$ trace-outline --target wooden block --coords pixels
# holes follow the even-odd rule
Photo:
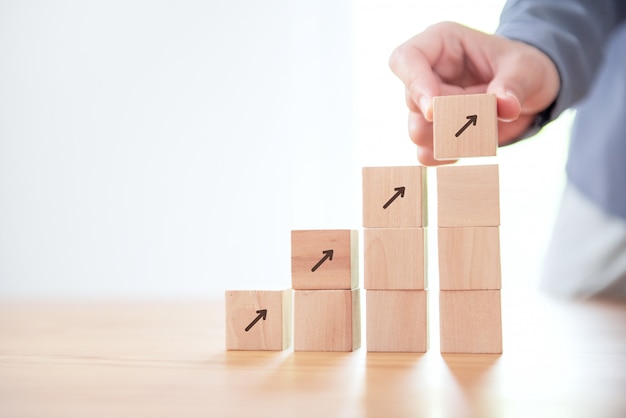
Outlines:
[[[427,290],[367,290],[366,298],[367,352],[426,352],[428,347],[427,328]]]
[[[440,160],[456,159],[466,157],[489,156],[495,156],[498,144],[496,95],[492,94],[472,94],[470,95],[440,96],[433,98],[433,122],[434,158]]]
[[[441,290],[478,290],[501,289],[501,271],[499,227],[456,227],[452,228],[438,228],[439,276]]]
[[[362,172],[363,188],[363,227],[421,227],[427,225],[426,196],[426,167],[420,166],[406,166],[404,167],[365,167]]]
[[[280,291],[259,290],[225,291],[226,321],[226,350],[270,350],[279,351],[285,349],[291,345],[292,315],[292,293],[291,289]]]
[[[442,353],[502,353],[501,290],[472,290],[470,291],[440,291],[440,347]]]
[[[294,351],[333,351],[346,352],[353,351],[359,348],[361,339],[360,330],[360,296],[359,289],[351,290],[294,290]]]
[[[476,226],[500,226],[499,170],[497,165],[476,165],[474,166],[455,166],[437,167],[438,222],[439,227]]]
[[[291,259],[292,285],[293,289],[304,290],[335,289],[352,289],[358,287],[358,271],[359,267],[358,254],[358,231],[354,230],[293,230],[291,234]]]
[[[425,228],[364,228],[364,283],[366,289],[389,290],[419,290],[426,288]]]

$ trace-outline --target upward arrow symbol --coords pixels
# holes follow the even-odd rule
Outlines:
[[[315,264],[311,270],[313,272],[315,272],[327,259],[331,261],[332,261],[334,251],[331,248],[330,250],[326,250],[321,252],[324,254],[324,257]]]
[[[245,332],[248,332],[258,321],[262,319],[265,321],[267,316],[267,309],[260,309],[262,310],[258,310],[255,312],[259,315],[245,328]]]
[[[405,191],[405,187],[398,187],[393,190],[397,192],[383,205],[383,209],[387,209],[393,202],[395,200],[399,197],[404,198]]]
[[[468,117],[467,115],[468,122],[456,132],[455,137],[459,137],[470,125],[472,125],[476,126],[477,120],[477,115],[469,115]]]

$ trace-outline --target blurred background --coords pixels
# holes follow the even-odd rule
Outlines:
[[[387,67],[392,49],[432,23],[450,19],[491,33],[496,27],[503,1],[310,0],[232,1],[4,1],[0,2],[0,298],[158,298],[219,296],[226,289],[269,289],[290,287],[290,229],[361,228],[361,198],[360,167],[364,166],[416,164],[415,149],[407,137],[403,87]],[[564,165],[571,114],[566,114],[534,139],[501,150],[495,159],[501,170],[503,288],[520,292],[536,288],[539,267],[564,179]],[[437,273],[435,244],[429,250],[431,279]],[[434,170],[429,170],[429,187],[434,192]],[[430,239],[437,237],[432,215]],[[430,210],[436,210],[431,192]]]

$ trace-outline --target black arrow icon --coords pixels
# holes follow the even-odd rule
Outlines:
[[[331,248],[330,250],[326,250],[321,252],[325,255],[324,256],[310,271],[315,272],[327,259],[331,261],[332,261],[333,254],[333,250]]]
[[[261,319],[266,320],[267,313],[267,309],[263,309],[262,310],[258,310],[255,312],[259,315],[245,328],[246,333],[247,332]]]
[[[397,192],[383,205],[383,209],[387,209],[393,202],[395,200],[399,197],[403,198],[404,196],[405,191],[405,187],[398,187],[393,190]]]
[[[466,117],[468,120],[464,126],[455,134],[455,137],[459,137],[470,125],[474,125],[475,126],[477,122],[477,115],[470,115]]]

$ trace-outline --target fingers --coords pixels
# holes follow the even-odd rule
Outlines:
[[[407,105],[412,112],[420,111],[426,119],[432,120],[432,112],[431,105],[433,97],[440,95],[439,80],[433,70],[433,66],[443,47],[441,36],[435,36],[427,31],[412,38],[395,49],[390,57],[389,64],[392,71],[405,85]]]
[[[522,104],[525,98],[525,89],[520,85],[522,84],[517,73],[518,69],[509,70],[508,68],[498,72],[487,88],[487,92],[495,94],[497,99],[497,111],[498,119],[505,122],[511,122],[515,120],[520,116],[522,109]]]
[[[497,114],[500,121],[506,122],[510,122],[514,121],[518,119],[521,113],[521,104],[519,98],[511,91],[507,90],[500,93],[496,93],[497,107]]]
[[[523,114],[535,114],[547,108],[555,99],[560,88],[560,80],[556,67],[550,58],[538,49],[526,44],[494,36],[496,60],[494,58],[494,76],[487,88],[487,92],[496,94],[498,105],[498,118],[503,121],[513,121],[517,119]]]
[[[390,62],[390,66],[392,70],[405,84],[406,100],[408,108],[413,111],[421,111],[425,118],[432,119],[432,112],[431,105],[432,97],[439,95],[438,80],[434,75],[428,62],[418,49],[411,47],[399,47],[392,55]]]
[[[409,112],[408,125],[409,135],[411,139],[417,146],[417,158],[420,163],[427,166],[433,166],[452,163],[456,161],[439,161],[434,158],[433,141],[433,127],[432,123],[426,120],[421,112]]]
[[[511,144],[519,140],[520,136],[526,131],[528,127],[534,119],[534,115],[525,115],[523,114],[514,121],[508,122],[498,121],[498,145],[503,146]]]
[[[411,95],[411,92],[407,89],[405,87],[405,99],[407,107],[408,107],[410,112],[421,112],[421,111],[420,107],[416,104]]]
[[[418,148],[418,159],[424,165],[441,165],[451,161],[436,161],[433,154],[432,97],[443,95],[485,93],[494,93],[497,98],[497,111],[499,122],[499,144],[511,143],[525,131],[535,115],[545,109],[556,99],[560,86],[560,79],[556,67],[549,57],[533,46],[493,35],[488,35],[453,23],[444,23],[435,25],[396,48],[390,58],[389,64],[392,71],[404,83],[406,100],[409,111],[409,135]]]
[[[433,148],[433,124],[425,119],[422,113],[414,112],[410,111],[408,116],[408,127],[410,139],[419,147]]]

